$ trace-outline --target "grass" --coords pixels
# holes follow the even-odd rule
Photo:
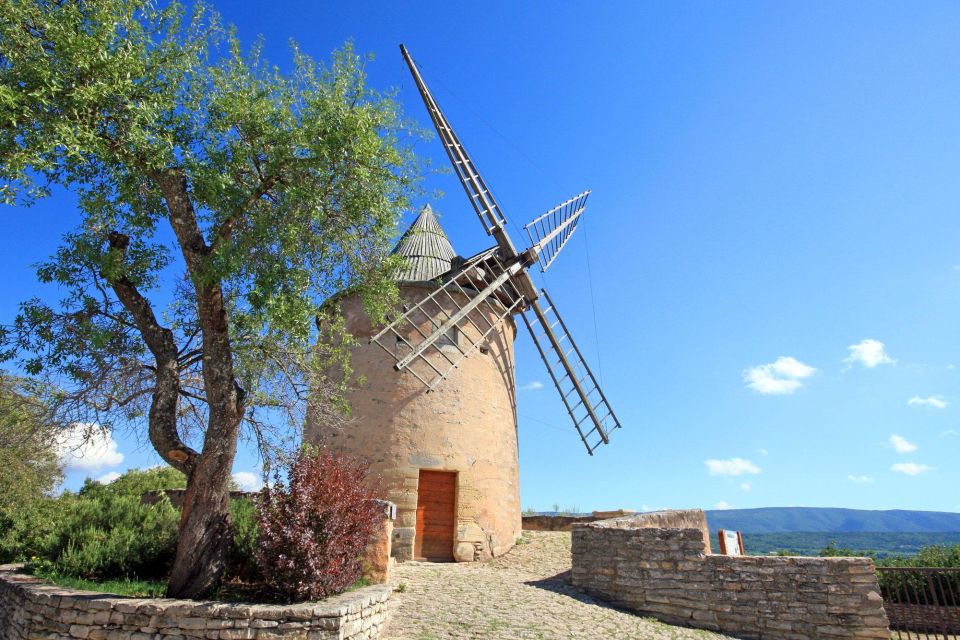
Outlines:
[[[93,591],[132,597],[162,597],[166,590],[166,583],[157,581],[123,579],[121,580],[94,581],[56,574],[45,574],[40,577],[62,587],[86,591]]]
[[[46,572],[36,576],[59,586],[85,591],[91,591],[130,597],[137,597],[156,598],[163,597],[166,591],[166,583],[158,581],[125,579],[100,581],[88,580]],[[236,585],[228,584],[217,593],[217,598],[227,601],[253,601],[274,602],[269,598],[264,598],[262,593],[260,598],[251,598],[245,593],[236,593]],[[360,578],[348,588],[347,592],[362,588],[371,584],[366,578]]]

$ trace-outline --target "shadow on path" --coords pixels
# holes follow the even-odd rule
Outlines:
[[[608,602],[593,597],[573,586],[570,582],[570,569],[553,576],[537,580],[525,581],[523,584],[566,596],[583,603],[597,606],[618,611],[631,612]]]

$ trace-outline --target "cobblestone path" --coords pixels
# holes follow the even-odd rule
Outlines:
[[[396,565],[392,579],[396,591],[392,597],[393,609],[385,637],[391,640],[428,640],[482,638],[501,640],[539,639],[547,640],[574,639],[721,639],[727,637],[703,631],[675,627],[612,608],[579,592],[568,584],[566,572],[570,570],[570,534],[561,532],[524,532],[523,542],[506,555],[488,563],[442,564],[410,562]]]

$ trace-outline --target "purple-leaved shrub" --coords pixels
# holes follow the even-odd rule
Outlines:
[[[263,491],[257,509],[259,536],[256,558],[265,582],[275,593],[291,602],[320,599],[344,591],[361,577],[363,551],[382,521],[381,508],[375,501],[376,495],[368,483],[368,466],[359,461],[324,449],[301,451],[289,466],[287,484],[283,483],[277,473],[275,483]]]

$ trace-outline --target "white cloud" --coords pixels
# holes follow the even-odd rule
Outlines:
[[[759,474],[762,470],[750,461],[739,457],[723,460],[717,459],[710,459],[705,461],[709,474],[715,476],[739,476],[745,474]]]
[[[882,364],[892,364],[896,362],[885,350],[885,344],[879,340],[867,338],[856,344],[848,346],[849,356],[843,361],[850,366],[858,363],[867,368],[873,368]]]
[[[56,445],[57,453],[61,462],[68,470],[73,469],[92,471],[121,464],[125,456],[118,451],[118,446],[111,433],[96,424],[90,423],[75,423],[58,434]]]
[[[956,436],[960,435],[957,430],[951,429],[949,429],[944,431],[939,434],[939,437],[943,438],[944,437]]]
[[[903,473],[907,475],[913,476],[936,469],[924,464],[920,464],[912,462],[907,462],[905,463],[896,463],[891,466],[891,470],[895,472]]]
[[[739,485],[739,488],[742,490],[747,491],[751,490],[752,486],[749,482],[744,482]]]
[[[101,484],[109,484],[121,477],[120,473],[115,471],[111,471],[103,475],[96,479],[96,483],[97,482]]]
[[[791,394],[803,385],[802,381],[816,373],[816,369],[792,357],[782,356],[772,363],[755,366],[743,371],[743,377],[749,387],[764,395],[776,395]]]
[[[761,448],[757,450],[758,453],[763,456],[767,456],[769,454],[768,450],[764,448]]]
[[[847,475],[849,481],[860,484],[872,483],[874,480],[872,477],[864,475]]]
[[[725,501],[720,501],[714,505],[714,509],[719,510],[728,510],[734,508],[733,506]]]
[[[908,406],[927,407],[938,409],[945,409],[950,403],[939,396],[929,396],[925,398],[922,398],[918,396],[914,396],[907,401]]]
[[[520,387],[520,391],[529,391],[542,389],[545,385],[539,381],[534,381]]]
[[[232,479],[241,491],[259,491],[263,486],[263,482],[261,477],[253,472],[245,471],[232,473]]]
[[[891,434],[888,441],[890,445],[899,453],[909,453],[917,450],[917,445],[910,442],[901,436],[896,434]]]

